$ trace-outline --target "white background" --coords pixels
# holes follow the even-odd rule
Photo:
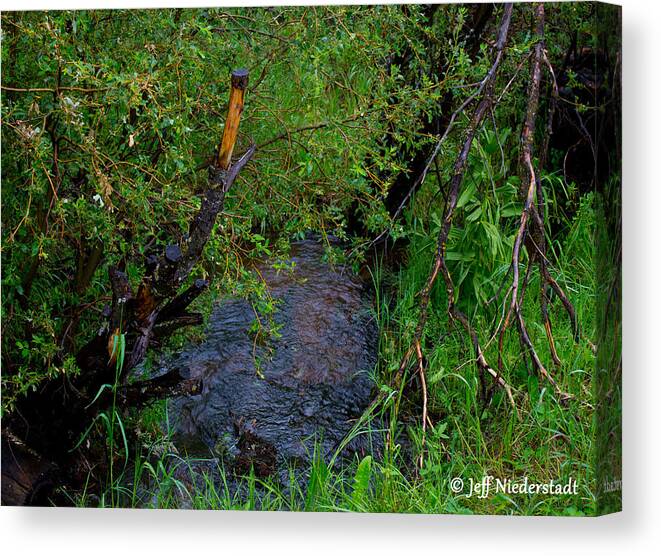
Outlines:
[[[661,20],[658,1],[622,0],[624,44],[623,63],[624,93],[624,397],[624,513],[600,518],[530,518],[313,514],[0,508],[0,548],[3,554],[80,554],[125,556],[136,554],[284,554],[379,554],[420,555],[447,553],[459,555],[478,553],[483,555],[646,554],[661,550],[661,461],[659,455],[661,391],[661,326],[660,288],[661,158],[659,107],[661,103],[660,58]],[[122,1],[88,1],[0,0],[1,9],[60,9],[116,7],[190,7],[210,5],[270,5],[282,2],[154,0]],[[287,4],[320,3],[291,1]]]

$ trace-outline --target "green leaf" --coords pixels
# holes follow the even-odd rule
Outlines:
[[[476,221],[480,216],[482,213],[482,207],[478,206],[474,211],[469,214],[466,218],[467,221],[472,222]]]
[[[359,464],[354,477],[354,486],[352,496],[353,501],[358,504],[364,503],[366,499],[369,489],[369,484],[371,477],[372,457],[368,455],[363,458]]]
[[[475,182],[471,182],[470,184],[466,185],[459,198],[457,202],[457,207],[461,208],[467,204],[469,200],[473,198],[475,194],[476,190],[476,186]]]

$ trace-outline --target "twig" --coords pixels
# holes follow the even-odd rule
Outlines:
[[[302,126],[293,130],[288,130],[258,145],[257,149],[261,150],[266,147],[274,143],[284,139],[288,139],[291,135],[314,130],[322,129],[331,125],[340,125],[356,121],[364,117],[374,110],[369,111],[363,111],[337,122],[327,121]]]
[[[46,92],[55,94],[58,90],[59,92],[66,91],[74,91],[88,94],[93,93],[106,91],[110,89],[109,87],[97,88],[87,88],[72,86],[65,86],[54,88],[37,87],[35,88],[18,88],[0,85],[0,89],[15,92]]]

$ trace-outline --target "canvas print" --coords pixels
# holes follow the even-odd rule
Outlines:
[[[566,2],[111,10],[6,12],[1,15],[2,201],[2,504],[118,508],[592,516],[621,510],[621,8],[597,2]]]

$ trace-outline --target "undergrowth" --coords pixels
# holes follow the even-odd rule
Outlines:
[[[427,231],[412,235],[406,260],[399,270],[388,269],[378,261],[370,268],[375,294],[373,311],[380,330],[378,363],[373,375],[378,401],[357,423],[347,439],[385,422],[383,453],[347,462],[336,453],[329,459],[322,456],[313,444],[310,468],[303,479],[292,468],[288,484],[258,478],[252,473],[237,480],[217,459],[199,460],[182,457],[171,442],[166,402],[159,402],[136,417],[141,449],[132,458],[133,464],[111,480],[105,494],[98,496],[85,493],[76,499],[79,505],[250,510],[331,511],[546,515],[586,515],[594,512],[593,473],[590,463],[593,409],[590,399],[594,355],[586,338],[594,337],[595,278],[590,264],[594,255],[592,198],[584,197],[564,241],[552,243],[555,276],[570,295],[582,327],[582,339],[575,343],[570,324],[557,298],[550,305],[557,347],[563,367],[552,371],[562,390],[574,396],[562,404],[549,384],[533,374],[514,335],[504,345],[505,378],[514,388],[515,412],[502,391],[495,389],[485,400],[469,343],[461,328],[448,321],[443,287],[437,287],[433,293],[433,311],[424,340],[428,346],[427,380],[431,426],[427,428],[423,465],[419,470],[414,463],[422,448],[419,388],[416,375],[405,377],[400,388],[393,391],[391,382],[415,327],[417,295],[426,278],[434,247],[433,235]],[[576,482],[576,493],[556,495],[491,493],[484,497],[469,494],[471,481],[478,482],[487,476],[515,481],[564,484],[571,480]],[[481,334],[487,357],[495,357],[498,344],[488,337],[497,307],[479,304],[471,317]],[[537,325],[529,330],[543,360],[550,361],[543,326]],[[529,296],[523,309],[528,322],[539,322],[537,297]],[[464,490],[454,493],[450,482],[457,477],[464,481]],[[529,287],[537,292],[540,277],[533,275]]]

